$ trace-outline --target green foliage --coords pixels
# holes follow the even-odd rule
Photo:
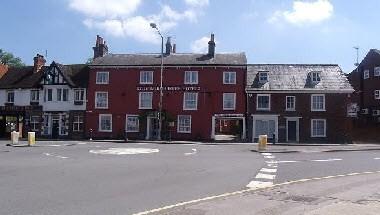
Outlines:
[[[0,50],[0,61],[1,63],[6,64],[11,67],[20,67],[25,66],[25,65],[19,57],[15,57],[12,53],[6,52],[1,49]]]

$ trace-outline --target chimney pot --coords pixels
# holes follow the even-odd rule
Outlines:
[[[215,58],[215,47],[216,47],[214,35],[212,32],[210,39],[210,41],[208,43],[208,55],[213,58],[214,56]]]
[[[172,51],[171,37],[168,37],[167,40],[166,45],[166,49],[165,53],[168,55],[170,55],[170,54]]]
[[[36,57],[33,58],[34,62],[34,70],[33,70],[35,73],[40,71],[43,66],[45,65],[46,61],[47,60],[45,60],[43,55],[37,54]]]
[[[107,53],[108,55],[108,46],[106,45],[106,41],[104,41],[104,40],[101,36],[97,35],[96,44],[95,48],[94,46],[93,48],[94,52],[94,56],[93,59],[100,57],[102,57],[106,55]]]
[[[172,52],[175,53],[176,53],[176,44],[173,44]]]

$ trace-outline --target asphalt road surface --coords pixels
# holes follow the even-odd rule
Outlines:
[[[246,145],[175,145],[107,143],[63,142],[43,143],[38,147],[5,147],[5,142],[0,145],[0,214],[57,214],[131,214],[180,202],[243,189],[265,163],[261,154],[250,152],[252,146]]]

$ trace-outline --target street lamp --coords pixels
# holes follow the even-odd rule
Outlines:
[[[163,36],[155,23],[150,23],[150,26],[154,29],[156,29],[161,38],[161,58],[160,75],[160,90],[159,105],[159,109],[158,118],[159,122],[158,135],[157,139],[160,140],[161,140],[162,124],[162,107],[163,89],[163,44],[164,40]]]

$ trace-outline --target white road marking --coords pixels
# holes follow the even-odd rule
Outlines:
[[[276,157],[272,156],[264,156],[264,158],[269,159],[274,159]]]
[[[108,148],[110,149],[102,150],[91,150],[88,152],[96,154],[117,155],[127,155],[142,154],[146,154],[155,153],[159,152],[159,149],[141,148]]]
[[[373,158],[376,160],[380,160],[380,158]]]
[[[343,159],[332,158],[334,159],[326,159],[322,160],[324,159],[320,160],[312,160],[310,161],[321,162],[327,162],[336,161],[340,161]]]
[[[277,168],[279,166],[276,164],[267,164],[268,167]]]
[[[51,144],[53,145],[46,145],[48,146],[55,147],[59,147],[63,145],[57,145]]]
[[[262,155],[267,156],[271,156],[273,154],[269,153],[261,153]]]
[[[301,161],[276,161],[279,163],[296,163]]]
[[[194,152],[188,153],[184,153],[185,156],[193,155],[197,153],[197,149],[194,149],[193,147],[192,151]]]
[[[86,145],[88,143],[84,142],[79,142],[78,145]]]
[[[63,159],[67,159],[68,157],[63,156],[55,155],[48,153],[42,153],[45,155],[50,157],[54,157]]]
[[[259,188],[261,187],[251,187],[253,188],[246,189],[239,191],[229,193],[225,193],[220,195],[211,196],[198,199],[179,203],[162,207],[133,214],[134,215],[146,215],[155,213],[179,207],[182,207],[187,205],[199,203],[204,201],[215,200],[213,199],[223,198],[236,195],[242,194],[256,190],[267,188],[267,187]],[[380,173],[380,171],[376,171],[372,172],[356,173],[351,173],[344,175],[329,176],[318,178],[313,178],[303,179],[292,181],[285,182],[280,184],[274,184],[268,187],[276,187],[293,184],[298,183],[306,182],[315,180],[319,180],[328,179],[325,177],[332,178],[343,177],[355,175],[370,174],[376,174]],[[257,182],[258,185],[261,182]],[[251,184],[254,185],[255,183]]]
[[[272,173],[276,173],[277,171],[277,169],[276,169],[263,168],[259,171],[261,172]]]
[[[260,188],[265,188],[273,186],[273,182],[268,182],[256,181],[252,181],[246,186],[249,188],[257,189]]]
[[[264,161],[268,164],[278,164],[278,161],[271,160],[269,161]]]
[[[258,179],[264,179],[275,180],[273,179],[277,176],[276,175],[272,175],[268,174],[258,173],[255,178]]]

